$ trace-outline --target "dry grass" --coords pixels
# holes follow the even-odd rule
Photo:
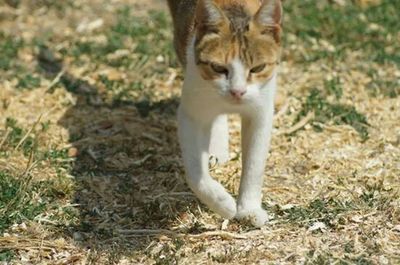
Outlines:
[[[162,1],[121,0],[53,1],[37,0],[26,3],[8,0],[0,4],[0,118],[0,261],[12,264],[366,264],[400,264],[400,104],[399,33],[394,29],[392,16],[398,5],[387,0],[371,8],[366,1],[357,1],[363,8],[345,1],[319,1],[310,12],[311,1],[285,1],[286,18],[285,49],[280,80],[280,92],[271,151],[265,172],[264,205],[274,218],[261,230],[235,221],[225,222],[197,201],[186,185],[176,137],[175,111],[178,104],[182,74],[173,55],[170,22]],[[213,166],[212,173],[234,194],[238,190],[240,169],[239,120],[232,116],[231,161],[223,166]],[[334,17],[356,11],[342,26]],[[322,20],[325,13],[333,20]],[[316,22],[307,12],[317,16]]]

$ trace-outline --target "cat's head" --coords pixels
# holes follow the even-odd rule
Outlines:
[[[280,52],[280,39],[282,8],[280,0],[252,0],[248,1],[206,0],[199,0],[196,12],[196,35],[194,47],[195,62],[202,78],[212,83],[221,95],[234,102],[239,102],[248,98],[257,97],[261,89],[272,77],[279,62]]]

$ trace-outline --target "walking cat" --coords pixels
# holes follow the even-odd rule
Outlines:
[[[281,51],[280,43],[282,8],[280,0],[168,0],[174,26],[174,43],[177,55],[184,68],[184,79],[181,102],[178,111],[178,133],[188,185],[202,202],[224,218],[250,219],[254,226],[261,227],[268,219],[268,215],[261,205],[263,177],[265,162],[269,147],[273,118],[277,71]],[[240,114],[242,121],[242,173],[237,203],[224,187],[210,176],[208,165],[210,153],[215,155],[220,163],[229,160],[228,143],[228,125],[227,116],[230,112]]]

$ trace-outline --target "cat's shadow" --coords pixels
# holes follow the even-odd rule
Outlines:
[[[146,246],[146,239],[134,240],[139,235],[134,232],[140,229],[158,230],[171,228],[173,222],[192,204],[198,204],[184,182],[179,149],[176,134],[176,111],[178,104],[178,98],[150,102],[146,100],[128,102],[110,103],[104,102],[96,87],[90,85],[86,82],[76,78],[67,72],[59,76],[64,88],[70,91],[72,95],[70,106],[58,123],[68,130],[70,146],[69,155],[75,157],[71,174],[75,179],[75,192],[73,200],[79,213],[79,221],[64,230],[79,246],[103,251],[116,252],[141,248]],[[56,76],[62,69],[62,62],[55,60],[48,49],[43,48],[38,58],[39,64],[46,74]]]

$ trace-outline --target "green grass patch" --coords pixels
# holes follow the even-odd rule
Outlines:
[[[31,132],[22,128],[14,118],[7,118],[5,122],[4,138],[5,140],[2,145],[0,154],[6,157],[15,153],[22,153],[26,156],[30,155],[30,160],[35,161],[35,165],[40,171],[40,167],[53,168],[58,175],[49,180],[33,181],[29,172],[19,175],[6,171],[0,170],[0,234],[5,231],[12,225],[34,219],[42,214],[46,214],[49,219],[54,220],[58,225],[69,224],[75,221],[79,215],[72,207],[59,207],[65,199],[71,199],[75,191],[74,179],[67,174],[72,170],[73,164],[73,158],[68,157],[68,149],[47,148],[43,150],[37,143],[35,133],[45,133],[50,126],[50,122],[42,122],[38,132],[34,130]],[[2,252],[0,256],[3,260],[7,260],[10,254],[9,252]]]
[[[48,150],[39,152],[36,155],[36,159],[39,160],[48,161],[51,167],[55,169],[58,176],[61,180],[61,182],[66,175],[66,173],[67,173],[71,171],[73,167],[74,158],[70,158],[68,155],[68,149],[64,148],[65,149],[57,149],[53,148]],[[67,182],[61,185],[59,185],[65,187],[65,189],[71,191],[70,184],[68,180]]]
[[[0,171],[0,233],[4,232],[7,228],[14,224],[18,224],[27,220],[32,220],[36,217],[46,212],[51,219],[61,224],[69,224],[77,220],[79,214],[75,208],[69,207],[60,207],[62,200],[71,199],[75,189],[74,183],[71,179],[61,176],[51,180],[33,182],[28,174],[23,176],[14,176],[4,171]]]
[[[400,94],[400,79],[394,77],[390,78],[386,77],[380,77],[376,70],[370,69],[368,71],[368,75],[371,77],[372,81],[367,84],[367,87],[373,96],[378,96],[379,94],[392,98],[398,97]]]
[[[338,59],[343,59],[346,54],[346,50],[351,51],[362,51],[365,59],[383,63],[389,62],[400,63],[400,43],[394,41],[398,33],[398,10],[400,10],[400,1],[383,0],[379,5],[363,8],[353,2],[346,1],[344,6],[333,4],[329,1],[323,1],[305,0],[294,3],[291,1],[284,7],[287,14],[287,22],[284,26],[287,31],[293,33],[305,42],[304,47],[311,47],[320,40],[324,40],[328,41],[335,47],[335,51],[330,51],[322,45],[318,48],[311,51],[305,55],[299,53],[299,61],[307,61],[311,62],[322,59],[333,62]]]
[[[51,149],[46,151],[43,155],[43,159],[48,160],[54,165],[55,165],[59,166],[60,161],[63,162],[61,161],[69,160],[68,153],[68,149],[64,148],[65,149]]]
[[[38,189],[37,185],[32,185],[29,176],[18,177],[14,177],[0,170],[0,234],[11,225],[15,223],[19,223],[25,220],[31,220],[45,210],[45,204],[38,199],[37,195]]]
[[[109,80],[106,76],[102,75],[100,77],[100,81],[105,87],[107,91],[111,96],[111,101],[113,106],[117,106],[123,104],[123,103],[132,101],[135,97],[134,94],[138,94],[136,93],[144,90],[144,85],[141,81],[125,82],[126,81]]]
[[[20,127],[16,120],[12,118],[6,118],[6,131],[3,132],[8,136],[4,136],[6,140],[4,142],[0,150],[0,156],[6,157],[10,154],[11,150],[21,150],[25,156],[29,156],[32,154],[33,159],[39,161],[49,161],[50,166],[54,167],[59,175],[61,175],[68,171],[72,168],[73,159],[68,156],[68,149],[56,149],[58,148],[43,149],[37,142],[35,138],[35,130],[28,134],[28,131]],[[50,126],[49,122],[44,122],[40,124],[41,128],[40,133],[44,133]]]
[[[0,250],[0,262],[5,262],[5,264],[9,264],[6,262],[10,262],[13,258],[14,256],[14,252],[10,250]]]
[[[305,262],[306,265],[327,265],[331,264],[335,261],[338,261],[336,259],[331,256],[333,255],[329,253],[317,254],[316,255],[315,250],[311,250],[307,255],[307,258]]]
[[[385,210],[385,206],[386,208],[394,198],[398,197],[398,194],[394,194],[391,196],[386,195],[393,190],[384,187],[382,182],[371,185],[367,184],[364,188],[362,193],[359,199],[365,205],[370,208],[376,208],[380,210]]]
[[[354,255],[346,255],[343,258],[335,257],[332,254],[328,252],[316,253],[316,251],[315,250],[311,250],[308,254],[306,258],[306,260],[304,264],[309,265],[328,265],[332,264],[345,265],[370,265],[374,264],[373,262],[362,255],[358,257],[354,257]]]
[[[332,103],[327,100],[327,95],[315,88],[313,88],[302,105],[302,109],[295,120],[297,122],[304,116],[305,116],[310,112],[314,112],[315,116],[312,122],[314,129],[318,131],[323,130],[319,124],[329,123],[328,122],[338,125],[345,124],[352,126],[359,134],[362,141],[367,140],[369,135],[368,130],[368,124],[366,116],[358,112],[355,107],[338,103]],[[328,87],[335,95],[337,98],[342,92],[338,87],[330,82],[328,82]]]
[[[280,209],[275,209],[278,216],[291,223],[296,223],[301,226],[309,227],[316,222],[323,222],[327,227],[334,228],[338,223],[342,222],[340,216],[344,213],[354,209],[355,206],[350,202],[344,202],[331,198],[327,199],[316,199],[312,201],[306,206],[296,206],[289,209],[282,210]]]
[[[394,193],[393,189],[384,187],[383,183],[377,183],[372,185],[365,183],[362,187],[362,193],[351,196],[345,196],[350,199],[342,199],[335,197],[321,198],[317,198],[311,201],[307,205],[299,206],[295,206],[288,209],[282,209],[279,207],[271,209],[284,222],[296,224],[302,227],[309,227],[316,222],[321,222],[331,229],[337,229],[339,225],[346,225],[352,212],[378,211],[385,211],[390,208],[393,202],[398,198],[398,194]],[[339,177],[338,185],[346,185],[341,182]],[[347,250],[351,252],[351,246],[347,246]]]
[[[20,127],[15,119],[8,117],[10,118],[6,118],[6,130],[10,130],[5,142],[0,150],[0,154],[6,155],[7,150],[12,149],[14,149],[18,147],[22,149],[24,154],[26,156],[36,149],[35,140],[31,135],[27,135],[27,131]]]
[[[15,64],[16,59],[18,55],[18,50],[23,46],[23,42],[22,40],[18,38],[13,36],[9,36],[4,33],[0,31],[0,70],[10,70]]]
[[[38,87],[40,84],[40,78],[35,76],[31,74],[27,74],[19,78],[18,82],[17,87],[21,89],[32,89]]]
[[[133,39],[137,45],[134,51],[139,54],[156,55],[168,53],[171,57],[173,55],[173,51],[171,41],[171,30],[169,17],[166,13],[158,11],[150,11],[147,18],[141,18],[132,16],[131,7],[126,7],[118,11],[118,16],[119,18],[116,24],[111,28],[111,32],[108,35],[108,42],[112,48],[116,46],[119,48],[121,43],[123,43],[124,38],[129,37]]]
[[[341,79],[337,77],[330,80],[326,80],[324,84],[324,86],[329,96],[330,95],[334,95],[336,100],[338,100],[342,97],[343,93],[343,89],[340,80]]]
[[[106,43],[97,43],[90,41],[85,42],[77,41],[72,50],[72,54],[76,57],[86,54],[92,58],[108,64],[115,67],[124,66],[130,68],[135,64],[130,57],[133,54],[138,54],[143,58],[150,56],[151,57],[162,55],[169,60],[168,64],[173,65],[177,65],[173,48],[170,21],[169,17],[165,12],[155,11],[149,12],[148,17],[139,17],[132,15],[132,9],[129,7],[124,7],[117,12],[118,19],[114,25],[105,32]],[[110,59],[107,55],[122,49],[129,50],[130,54],[118,57],[117,59]]]

